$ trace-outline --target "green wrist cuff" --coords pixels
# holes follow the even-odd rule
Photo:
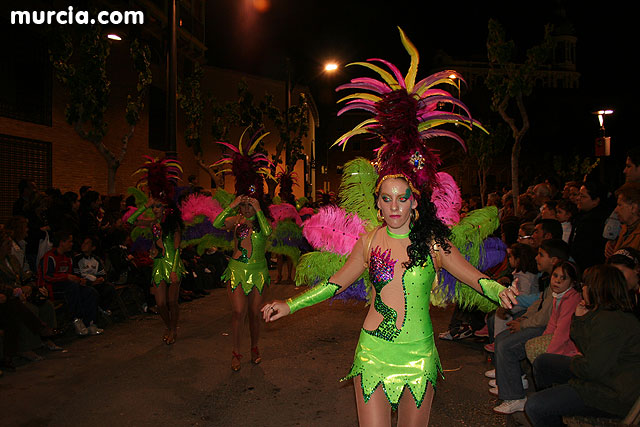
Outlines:
[[[286,302],[290,309],[290,313],[293,313],[301,309],[321,302],[334,296],[341,287],[333,282],[326,281],[293,298],[289,298]]]
[[[497,282],[491,279],[485,278],[481,278],[477,281],[482,290],[483,295],[492,301],[502,306],[499,296],[500,292],[506,289],[505,287],[501,285]]]
[[[227,207],[217,216],[213,224],[214,228],[224,228],[225,226],[225,220],[234,213],[235,209],[230,207]]]
[[[262,210],[256,212],[257,219],[262,233],[267,236],[271,234],[272,233],[272,229],[266,217],[262,211]]]
[[[132,224],[136,221],[138,217],[144,213],[148,208],[149,207],[144,206],[140,208],[139,208],[127,219],[127,223]]]

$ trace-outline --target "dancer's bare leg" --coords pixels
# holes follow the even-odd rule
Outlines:
[[[165,324],[167,330],[163,336],[163,340],[166,341],[170,331],[170,317],[167,302],[167,288],[166,284],[163,280],[158,286],[152,288],[153,293],[156,301],[158,312]]]
[[[263,297],[255,287],[249,295],[249,321],[251,341],[251,347],[256,347],[258,346],[260,331],[260,325],[262,321],[262,314],[260,310],[263,305]]]
[[[429,423],[430,413],[432,402],[434,395],[434,389],[432,385],[428,384],[423,401],[419,409],[417,406],[412,394],[408,392],[403,393],[403,395],[400,400],[398,410],[398,426],[406,427],[426,427]]]
[[[382,386],[378,386],[368,401],[365,404],[362,389],[360,376],[354,377],[354,387],[355,391],[359,424],[362,427],[391,427],[391,406],[384,393]],[[397,425],[403,426],[402,424]]]
[[[244,321],[247,315],[248,305],[248,299],[240,285],[234,290],[232,290],[230,284],[227,287],[227,292],[232,308],[232,327],[233,351],[239,354],[241,341],[241,331],[244,325]]]
[[[180,283],[173,285],[169,285],[167,293],[167,303],[169,314],[170,328],[169,326],[170,332],[169,336],[167,340],[167,344],[171,344],[174,343],[177,337],[177,326],[179,318],[179,297]]]

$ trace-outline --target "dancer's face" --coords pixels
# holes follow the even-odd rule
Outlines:
[[[404,179],[398,178],[388,178],[381,185],[377,203],[378,208],[381,209],[385,221],[389,228],[396,229],[400,228],[404,226],[408,227],[410,220],[411,210],[417,207],[417,202],[410,189],[408,184]]]
[[[247,201],[242,201],[239,206],[240,212],[245,218],[249,218],[253,217],[256,213],[256,212],[252,205]]]
[[[162,221],[163,220],[164,212],[165,207],[163,203],[158,200],[154,200],[152,206],[152,210],[155,217],[158,221]]]

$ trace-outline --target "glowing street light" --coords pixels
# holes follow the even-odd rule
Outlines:
[[[324,70],[328,72],[332,72],[337,70],[338,68],[338,64],[334,62],[330,62],[330,63],[325,64]]]
[[[115,33],[109,33],[108,35],[107,33],[107,38],[111,40],[120,41],[122,40],[122,37]]]

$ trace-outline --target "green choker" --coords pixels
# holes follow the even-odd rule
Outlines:
[[[397,239],[401,239],[408,238],[410,233],[411,232],[408,232],[404,234],[398,234],[391,232],[387,225],[386,230],[387,234],[391,237]]]

